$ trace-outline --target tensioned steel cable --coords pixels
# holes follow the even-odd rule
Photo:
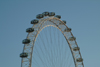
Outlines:
[[[48,30],[47,29],[49,28],[46,28],[45,36],[48,44],[47,45],[49,48],[50,44],[48,40],[49,40],[48,37],[47,33],[48,35]],[[50,60],[49,62],[50,57],[50,53],[48,53],[48,61],[50,65]],[[49,50],[49,49],[48,48],[48,50]]]
[[[34,51],[37,55],[38,54],[40,59],[42,62],[43,63],[44,63],[42,59],[46,59],[44,58],[45,57],[41,58],[39,53],[37,47],[35,47],[35,48],[37,52],[37,53]],[[41,49],[40,40],[38,37],[37,40],[39,42],[35,42],[40,44],[39,45],[39,47],[38,45],[38,44],[35,45],[38,46],[38,48],[40,48],[42,52],[44,51]],[[43,54],[45,55],[46,54],[42,53]],[[43,42],[42,41],[42,43],[43,43]]]
[[[61,53],[62,51],[61,51],[61,46],[62,45],[60,41],[64,41],[64,38],[62,38],[60,37],[62,35],[58,34],[61,31],[57,30],[56,34],[53,35],[56,35],[57,34],[57,37],[54,37],[57,38],[57,41],[58,43],[56,43],[58,48],[57,48],[58,49],[57,52],[58,52],[58,54],[56,54],[60,56],[60,61],[62,56],[61,56]],[[44,48],[45,47],[45,51],[49,54],[47,51],[47,49],[46,49],[46,45],[44,41],[45,39],[42,38],[46,38],[46,40],[48,40],[48,35],[45,32],[41,32],[40,35],[38,36],[39,38],[37,38],[37,41],[40,41],[41,40],[42,43]],[[49,29],[49,31],[51,33],[50,35],[50,42],[51,42],[51,39],[53,44],[53,45],[51,44],[51,46],[53,46],[52,48],[54,47],[54,44],[52,38],[51,37],[54,36],[52,35],[52,32],[54,29],[50,27]],[[47,61],[51,57],[47,58],[46,59],[43,57],[44,58],[44,61],[43,60],[41,60],[42,61],[42,63],[46,63],[46,62],[44,62],[44,61]],[[56,53],[54,51],[52,51],[53,49],[51,49],[52,52],[51,52],[53,58],[54,55]],[[42,48],[40,47],[42,54],[44,54],[45,57],[47,56],[44,54],[44,52],[43,52]],[[62,66],[62,62],[60,63],[60,66]],[[40,45],[39,43],[41,42],[35,42]],[[55,64],[52,63],[53,66],[55,66]],[[52,59],[53,62],[54,62],[55,58],[54,58],[54,60]],[[38,53],[37,47],[36,49]],[[67,51],[67,49],[65,51]],[[62,61],[64,61],[64,59]],[[47,64],[46,66],[48,66]],[[44,37],[47,36],[47,37]],[[47,29],[46,29],[48,31]],[[46,35],[44,36],[44,35]],[[70,55],[68,54],[68,55]],[[44,29],[45,30],[45,29]],[[52,29],[53,29],[53,30]],[[55,29],[56,30],[56,29]],[[56,39],[55,40],[56,40]],[[56,41],[55,41],[56,42]],[[63,42],[62,42],[63,43]],[[62,49],[63,50],[63,49]],[[60,55],[59,54],[60,54]],[[68,57],[67,57],[68,58]],[[58,58],[57,58],[58,59]],[[48,63],[47,63],[48,64]],[[66,64],[66,63],[65,63]]]
[[[53,33],[55,33],[53,30],[54,30],[53,27],[50,26],[50,27],[48,27],[49,28],[48,30],[46,29],[47,30],[46,32],[49,31],[49,34],[50,36],[49,36],[45,32],[42,32],[42,31],[40,33],[38,37],[39,37],[39,39],[37,38],[37,41],[41,41],[46,52],[46,53],[48,53],[47,55],[49,56],[49,58],[44,53],[43,51],[42,48],[40,48],[43,55],[44,54],[45,58],[43,57],[44,61],[42,60],[42,63],[46,63],[47,64],[49,63],[49,60],[51,57],[50,56],[54,57],[54,55],[56,52],[55,51],[53,51],[53,49],[55,50],[55,49],[58,49],[56,50],[57,51],[57,55],[59,55],[60,56],[60,58],[57,56],[57,59],[55,58],[52,59],[52,61],[51,61],[51,66],[54,66],[55,67],[55,64],[54,63],[55,63],[55,61],[58,61],[57,63],[59,63],[58,58],[59,58],[60,61],[64,61],[65,59],[62,59],[62,51],[61,50],[63,50],[63,49],[61,49],[63,44],[60,44],[63,43],[64,40],[64,38],[59,37],[62,35],[59,33],[60,31],[58,29],[55,29],[56,32],[56,34],[53,34]],[[51,47],[51,55],[48,55],[49,53],[48,53],[48,50],[46,49],[48,47],[46,46],[47,44],[45,43],[46,41],[43,40],[46,40],[49,41],[50,40],[50,43],[48,43],[48,44],[51,44],[49,45]],[[60,64],[58,64],[60,67],[63,66],[63,62],[60,63]],[[56,37],[55,37],[55,42],[52,39],[54,37],[54,35],[56,35]],[[55,42],[58,42],[56,43],[57,45],[56,45],[56,48],[55,47],[54,44]],[[50,37],[50,39],[47,38]],[[40,42],[37,42],[37,43],[40,43]],[[48,63],[46,61],[48,61]],[[46,65],[48,67],[48,65]],[[45,29],[43,30],[44,31]],[[42,39],[45,38],[45,39]],[[56,40],[58,40],[56,41]],[[65,51],[67,50],[67,49]],[[66,63],[65,64],[66,65]],[[57,30],[57,31],[56,30]],[[53,35],[52,34],[53,34]],[[62,42],[61,41],[62,41]],[[52,46],[53,46],[53,47]],[[69,54],[68,55],[69,55]],[[65,56],[66,57],[66,56]],[[45,59],[46,58],[46,59]],[[45,62],[44,61],[45,61]]]
[[[46,45],[42,36],[44,35],[41,33],[40,38],[43,43],[45,50],[47,52],[47,55],[48,55],[48,51],[47,51]],[[48,58],[46,59],[47,60]],[[42,36],[41,36],[42,35]],[[47,56],[46,57],[47,57]]]

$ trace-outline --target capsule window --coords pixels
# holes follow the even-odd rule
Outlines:
[[[82,62],[84,60],[81,58],[76,59],[77,62]]]
[[[74,46],[73,51],[77,51],[81,48],[78,47],[75,47]]]
[[[43,15],[41,14],[39,14],[35,17],[38,19],[44,18],[43,17]]]
[[[59,15],[54,16],[60,19],[62,17]]]
[[[24,44],[26,44],[30,43],[30,40],[29,39],[25,39],[21,42]]]
[[[54,16],[56,14],[54,12],[50,12],[49,15],[50,16]]]
[[[66,21],[63,20],[64,24],[66,24]]]
[[[22,58],[24,58],[28,56],[28,53],[21,53],[20,56]]]
[[[49,12],[44,12],[42,13],[44,16],[48,16],[49,14]]]
[[[70,32],[71,30],[71,28],[68,28],[63,31],[67,32]]]
[[[34,31],[34,29],[33,28],[30,28],[26,29],[26,33],[27,31],[29,33]]]
[[[70,36],[69,41],[73,41],[77,39],[75,37],[71,37]]]
[[[36,20],[32,20],[31,23],[32,24],[37,24],[39,21],[35,19]]]

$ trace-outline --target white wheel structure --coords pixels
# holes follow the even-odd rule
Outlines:
[[[40,32],[41,31],[45,28],[51,26],[56,28],[60,30],[65,38],[68,44],[69,48],[71,52],[69,53],[71,53],[74,65],[74,67],[84,67],[83,60],[81,55],[80,50],[77,44],[76,39],[73,35],[70,28],[68,28],[66,24],[61,20],[60,19],[60,18],[53,16],[47,16],[43,18],[39,18],[39,20],[38,18],[39,22],[35,24],[30,28],[34,30],[31,30],[31,32],[28,32],[27,39],[26,37],[27,41],[27,42],[23,44],[25,44],[23,49],[23,53],[21,54],[20,55],[21,59],[22,57],[21,63],[21,67],[32,67],[36,67],[36,66],[33,65],[33,66],[32,65],[32,58],[34,46],[36,39],[38,36]],[[37,66],[38,67],[63,67],[61,66],[53,66],[55,65],[51,66],[53,65],[50,66],[46,65],[42,66],[41,64],[41,66],[37,65]],[[48,63],[50,63],[49,61]],[[54,63],[53,61],[52,63]],[[68,67],[70,67],[69,65]],[[41,58],[40,59],[41,61]]]

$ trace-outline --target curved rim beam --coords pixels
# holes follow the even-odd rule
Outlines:
[[[35,39],[39,36],[38,35],[40,32],[41,31],[45,28],[49,26],[52,26],[57,28],[61,31],[65,38],[68,44],[72,54],[75,66],[75,67],[79,66],[78,65],[76,61],[76,56],[75,58],[74,53],[70,43],[68,39],[64,33],[60,28],[59,25],[55,24],[57,23],[51,20],[56,20],[60,22],[64,24],[63,25],[67,28],[68,28],[66,24],[63,23],[64,22],[59,19],[54,17],[48,17],[50,18],[45,18],[44,20],[44,18],[40,20],[39,21],[38,26],[37,24],[35,25],[33,25],[32,29],[33,28],[37,25],[38,27],[37,33],[34,39],[33,40],[32,44],[34,45],[30,48],[32,48],[31,51],[29,62],[29,67],[31,67],[32,57],[33,50],[35,41],[37,40]],[[49,25],[45,25],[46,23],[46,21],[50,21],[50,22],[54,24],[52,25],[53,24]],[[27,36],[27,40],[31,34],[29,33]],[[77,42],[75,40],[75,44],[78,48]],[[80,51],[79,52],[80,58],[82,58]],[[83,62],[82,62],[81,66],[82,65],[81,67],[84,67]],[[24,48],[23,51],[24,53],[25,46],[24,44]],[[70,31],[71,36],[73,36],[73,35]],[[41,26],[44,25],[43,27]],[[22,61],[23,63],[23,58]],[[22,63],[21,66],[22,67]],[[42,27],[42,28],[41,29],[41,27]]]

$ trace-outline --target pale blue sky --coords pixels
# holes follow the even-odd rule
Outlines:
[[[29,0],[31,1],[25,0],[5,0],[0,0],[0,31],[1,29],[0,38],[0,67],[20,67],[21,65],[21,59],[19,56],[20,53],[22,52],[23,48],[22,40],[26,38],[27,34],[25,31],[25,29],[32,26],[30,23],[30,21],[36,17],[36,15],[45,11],[55,12],[55,13],[60,15],[63,17],[60,19],[64,20],[63,19],[67,21],[67,26],[72,28],[72,31],[73,35],[78,39],[76,40],[78,44],[81,49],[81,53],[84,60],[84,66],[87,67],[99,67],[100,65],[100,1],[95,0],[89,1],[91,0],[84,1],[80,0],[82,1],[77,0],[77,1],[70,0],[72,1],[64,0],[49,0],[51,1],[43,0]]]

